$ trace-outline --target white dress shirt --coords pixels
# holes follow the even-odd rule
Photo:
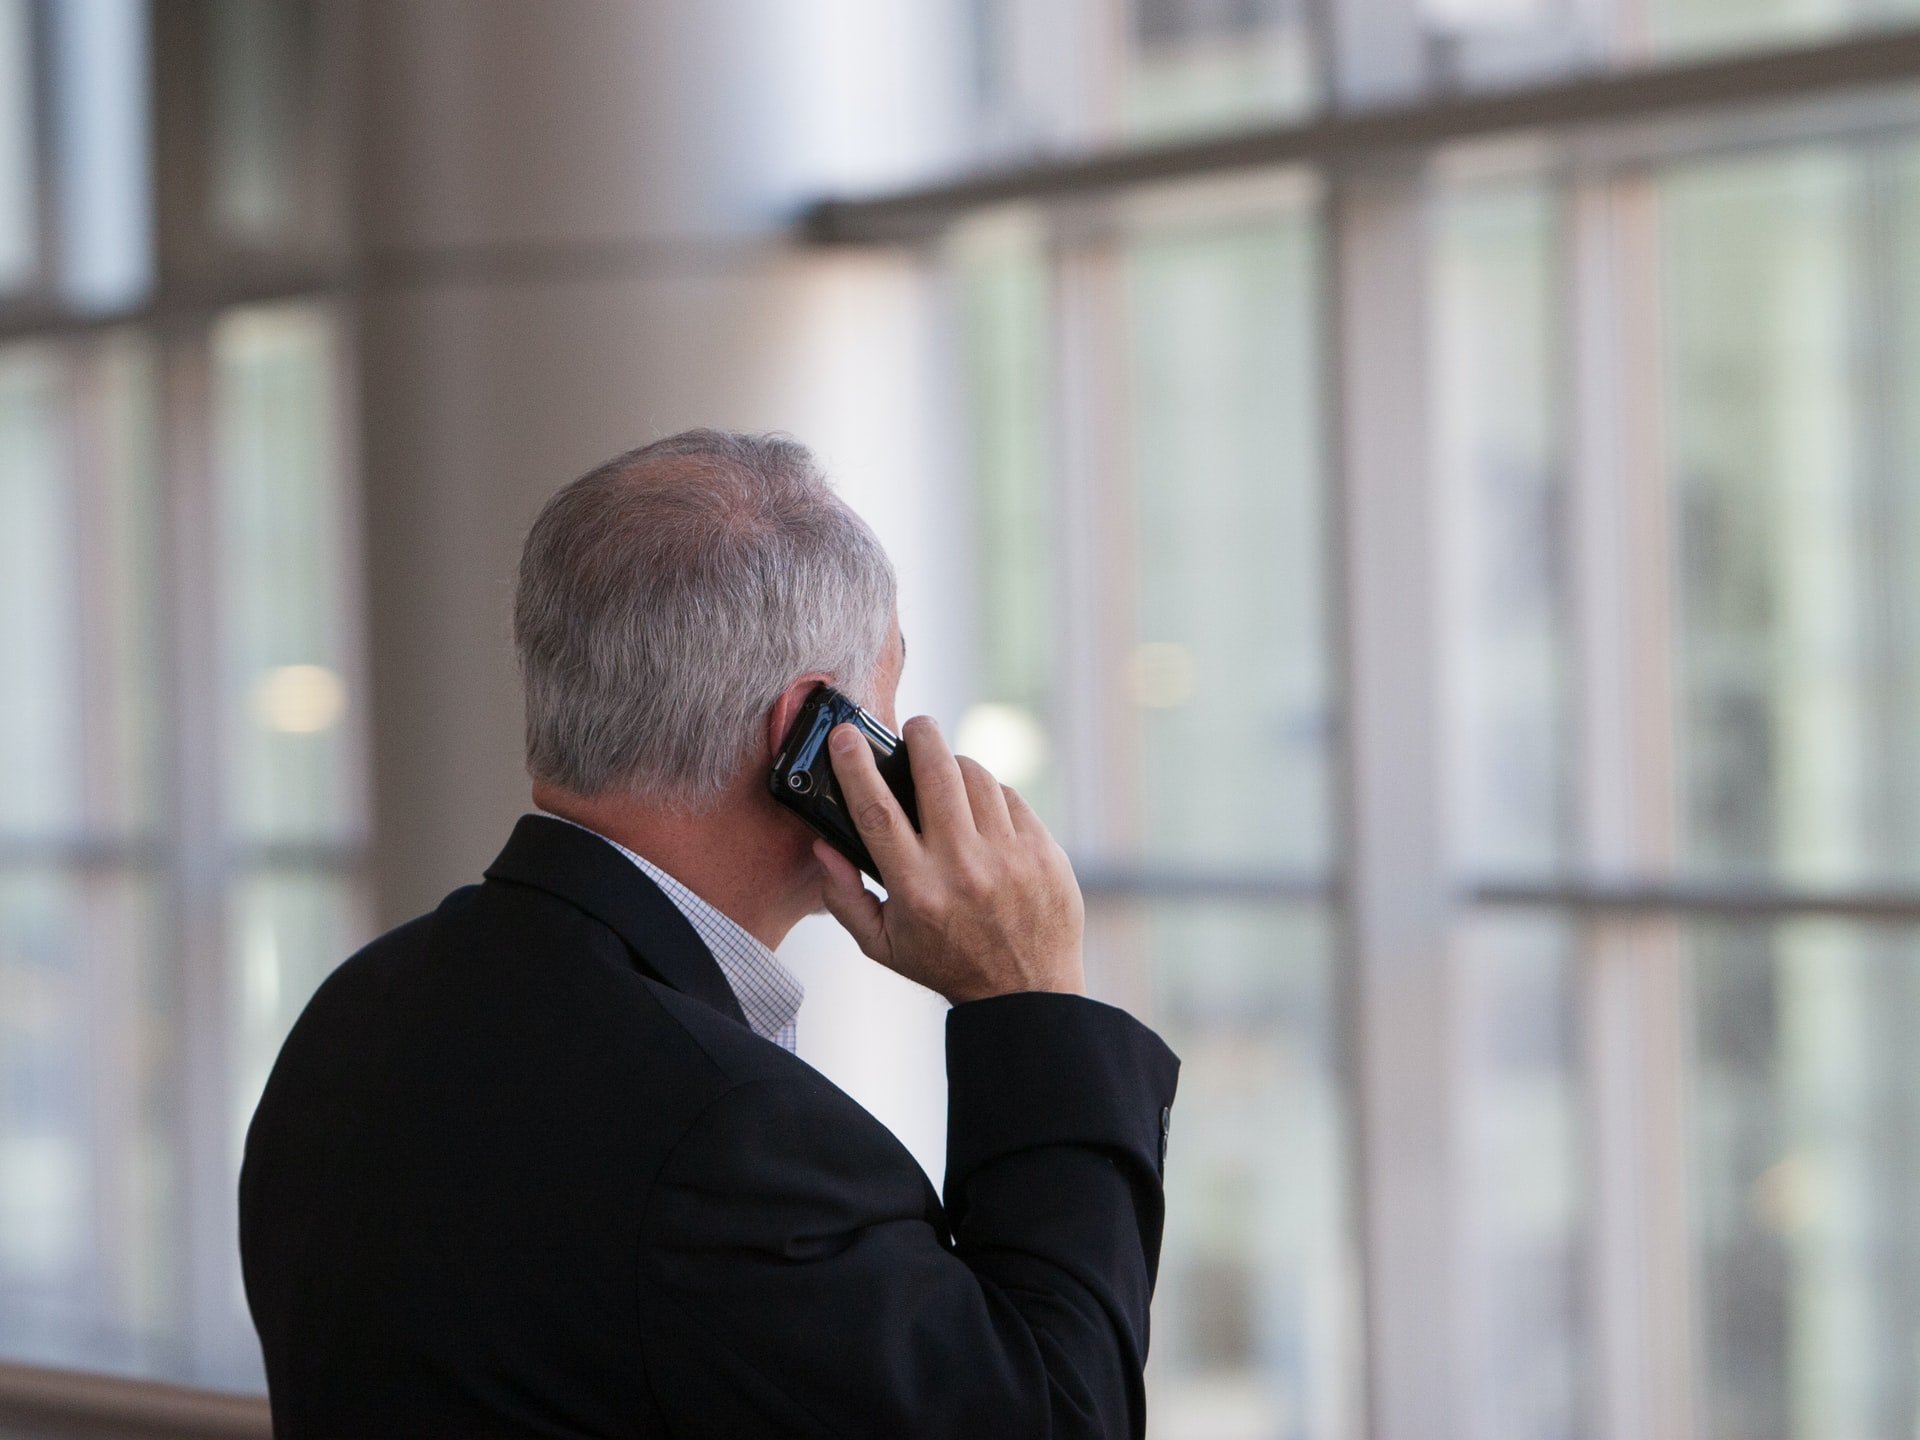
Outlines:
[[[606,841],[645,873],[681,911],[709,950],[729,984],[753,1033],[793,1053],[797,1048],[797,1011],[804,1000],[804,986],[773,952],[732,919],[645,858],[597,831],[561,816],[555,816]]]

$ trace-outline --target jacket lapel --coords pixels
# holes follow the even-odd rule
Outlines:
[[[523,815],[500,855],[485,872],[488,879],[532,886],[562,898],[614,930],[634,954],[644,968],[666,984],[744,1025],[746,1019],[732,990],[707,948],[681,911],[646,874],[603,838],[572,824],[546,815]]]

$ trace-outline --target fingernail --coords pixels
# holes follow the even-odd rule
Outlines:
[[[834,730],[830,737],[831,747],[841,753],[851,753],[859,742],[859,736],[851,725],[841,725]]]

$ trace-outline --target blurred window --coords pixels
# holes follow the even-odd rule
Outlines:
[[[54,170],[57,180],[61,302],[81,312],[121,311],[146,299],[153,281],[151,167],[152,134],[148,82],[151,64],[145,0],[64,0],[51,9],[51,78],[57,112]]]
[[[1320,91],[1311,0],[979,0],[973,0],[974,79],[980,122],[977,131],[987,148],[1028,155],[1036,148],[1076,149],[1120,139],[1157,140],[1201,135],[1246,123],[1300,116],[1318,100]]]
[[[163,1366],[178,1354],[172,1307],[178,1298],[171,1132],[176,1073],[166,1034],[172,1028],[166,900],[172,850],[162,819],[162,634],[157,584],[161,549],[153,413],[154,355],[138,334],[120,333],[85,342],[20,344],[0,350],[0,672],[0,747],[9,768],[0,796],[0,1236],[0,1342],[9,1354],[66,1363]]]
[[[359,869],[366,828],[357,647],[346,577],[356,573],[349,544],[351,514],[343,481],[339,366],[333,324],[323,309],[301,306],[229,311],[212,331],[216,504],[221,537],[219,585],[223,824],[232,857],[226,908],[231,1105],[226,1141],[229,1163],[236,1174],[246,1126],[284,1036],[320,981],[367,933]]]
[[[1324,580],[1319,328],[1310,299],[1320,284],[1312,208],[1304,205],[1272,218],[1138,226],[1128,238],[1122,263],[1127,369],[1123,376],[1132,443],[1122,461],[1131,480],[1115,538],[1125,545],[1104,556],[1108,594],[1130,598],[1131,622],[1115,633],[1117,672],[1105,677],[1111,731],[1104,831],[1082,842],[1087,851],[1177,866],[1325,878],[1330,861],[1330,709]],[[1205,752],[1210,765],[1169,763]]]
[[[258,1345],[244,1307],[232,1234],[240,1143],[273,1053],[320,976],[363,937],[366,810],[354,527],[345,462],[345,391],[333,280],[308,270],[310,208],[289,219],[261,195],[278,183],[308,198],[317,36],[299,26],[311,7],[133,0],[0,0],[0,488],[0,1120],[0,1358],[240,1388],[261,1384]],[[260,262],[245,270],[214,264],[191,246],[156,243],[157,221],[211,205],[196,176],[218,173],[219,208]],[[154,153],[198,147],[208,164],[172,166],[155,192]],[[245,302],[263,277],[291,298],[266,307]]]
[[[1920,371],[1912,359],[1915,283],[1908,273],[1920,249],[1920,143],[1823,148],[1673,168],[1662,181],[1663,286],[1669,297],[1665,367],[1676,572],[1680,864],[1697,875],[1871,888],[1920,883],[1920,573],[1920,514],[1909,408]]]
[[[1908,1357],[1920,1334],[1920,1273],[1910,1261],[1908,1176],[1920,1156],[1911,1044],[1920,962],[1908,927],[1872,919],[1920,913],[1920,790],[1911,737],[1920,730],[1920,604],[1911,407],[1920,140],[1880,136],[1598,170],[1589,177],[1468,182],[1449,191],[1435,231],[1440,460],[1466,520],[1455,548],[1464,855],[1493,891],[1520,889],[1563,915],[1589,973],[1587,1025],[1623,1024],[1615,1042],[1568,1059],[1601,1128],[1623,1123],[1640,1155],[1611,1154],[1658,1220],[1642,1241],[1675,1270],[1655,1287],[1665,1322],[1696,1336],[1689,1363],[1697,1433],[1715,1437],[1904,1436],[1917,1404]],[[1654,893],[1615,913],[1582,900],[1625,882]],[[1597,1216],[1596,1244],[1634,1223],[1619,1204]],[[1583,457],[1568,405],[1607,444]],[[1608,1018],[1610,990],[1654,1008]],[[1583,300],[1573,275],[1611,285]],[[1646,1108],[1607,1114],[1633,1091]]]
[[[1089,902],[1089,968],[1095,990],[1154,1024],[1184,1057],[1178,1166],[1173,1166],[1150,1386],[1156,1423],[1171,1435],[1353,1434],[1359,1425],[1359,1295],[1348,1176],[1331,890],[1331,724],[1326,632],[1319,330],[1311,298],[1320,280],[1314,200],[1295,187],[1260,199],[1166,197],[1130,216],[1121,235],[1048,257],[1037,227],[1017,217],[985,221],[954,239],[971,365],[981,587],[977,703],[963,718],[960,744],[1031,794],[1078,859]],[[1060,450],[1062,425],[1075,426],[1077,450]]]
[[[33,11],[31,0],[0,0],[0,300],[29,285],[36,276],[39,260],[38,230],[40,217],[35,93]]]
[[[1154,1309],[1155,1344],[1148,1370],[1149,1404],[1157,1434],[1174,1435],[1359,1434],[1359,1286],[1346,1165],[1347,1114],[1339,1076],[1335,941],[1329,909],[1318,904],[1251,904],[1204,898],[1158,902],[1109,893],[1090,907],[1088,958],[1094,992],[1141,1015],[1182,1057],[1178,1159],[1167,1170],[1167,1227]]]
[[[1689,1048],[1692,1214],[1708,1436],[1839,1434],[1889,1437],[1906,1433],[1920,1404],[1912,1353],[1920,1334],[1920,1268],[1912,1233],[1912,1178],[1920,1149],[1920,1062],[1911,1038],[1920,1020],[1920,938],[1909,928],[1799,919],[1778,925],[1703,923],[1686,927],[1683,954],[1694,1006]]]
[[[1066,733],[1058,626],[1065,596],[1058,498],[1051,487],[1052,417],[1048,408],[1049,379],[1048,276],[1036,231],[1016,220],[977,227],[956,242],[964,305],[964,337],[972,386],[974,465],[978,498],[976,561],[980,596],[978,698],[955,742],[1017,788],[1054,828],[1062,824],[1062,796],[1056,782],[1056,737]]]
[[[333,326],[322,308],[228,311],[199,351],[212,373],[211,408],[173,417],[211,427],[216,466],[212,487],[163,463],[161,357],[138,330],[0,349],[0,670],[0,745],[9,760],[0,806],[0,1251],[0,1345],[10,1357],[244,1385],[257,1383],[258,1358],[238,1295],[233,1248],[195,1233],[229,1214],[241,1134],[280,1039],[314,984],[364,930],[359,881],[364,819],[357,720]],[[218,1164],[195,1172],[196,1134],[211,1121],[222,1128]],[[210,539],[219,585],[183,570],[197,543]],[[194,1288],[217,1275],[221,1314],[196,1313]],[[188,1097],[209,1084],[220,1097],[213,1115],[193,1111]],[[226,1040],[207,1033],[207,1016],[228,1016]],[[195,671],[217,653],[224,681]],[[216,716],[202,688],[232,698]]]
[[[1019,216],[957,214],[950,253],[963,292],[979,517],[978,733],[1005,738],[1083,876],[1096,990],[1150,1018],[1185,1056],[1150,1389],[1161,1439],[1373,1434],[1409,1390],[1447,1410],[1450,1433],[1555,1440],[1647,1434],[1781,1440],[1911,1435],[1920,1311],[1909,1182],[1920,1163],[1920,1086],[1908,1037],[1920,1019],[1920,489],[1920,122],[1900,97],[1862,91],[1812,106],[1727,97],[1706,116],[1451,143],[1358,165],[1344,151],[1234,177],[1033,188]],[[1909,1],[1347,0],[1293,35],[1378,45],[1350,62],[1403,100],[1873,32],[1920,33]],[[1203,128],[1244,139],[1335,94],[1324,52],[1288,105],[1221,86],[1184,119],[1143,120],[1154,65],[1241,64],[1298,18],[1285,5],[1069,6],[1077,21],[1011,23],[992,33],[1035,47],[1085,41],[1036,146],[1116,145]],[[1439,647],[1420,725],[1360,707],[1385,666],[1420,659]],[[1375,792],[1383,733],[1439,776],[1432,805]],[[1435,579],[1362,584],[1401,513]],[[1353,348],[1404,388],[1405,409],[1351,403]],[[1359,846],[1371,870],[1411,881],[1406,897],[1360,895]],[[1441,1142],[1393,1129],[1408,1110],[1434,1119]],[[1344,653],[1385,627],[1400,651]]]
[[[213,0],[209,32],[213,121],[208,138],[211,176],[211,229],[231,248],[253,251],[300,247],[302,228],[312,217],[319,115],[313,103],[314,57],[321,35],[312,0],[282,0],[266,5],[253,0]]]
[[[1551,916],[1483,914],[1461,927],[1456,975],[1456,1036],[1461,1104],[1459,1192],[1455,1198],[1460,1264],[1465,1433],[1528,1440],[1560,1440],[1591,1434],[1594,1373],[1588,1358],[1599,1339],[1588,1297],[1587,1249],[1596,1203],[1583,1106],[1579,952],[1572,928]]]
[[[1250,118],[1287,116],[1304,110],[1315,97],[1309,4],[1304,0],[1130,0],[1123,73],[1125,133],[1136,137],[1159,137],[1203,131]]]
[[[1554,873],[1564,862],[1569,838],[1565,651],[1567,550],[1563,538],[1566,511],[1560,359],[1565,343],[1559,312],[1563,236],[1557,194],[1544,184],[1520,179],[1447,194],[1435,208],[1432,288],[1436,402],[1435,459],[1449,506],[1464,517],[1455,568],[1456,599],[1473,640],[1452,659],[1467,782],[1459,799],[1467,860],[1484,874]]]

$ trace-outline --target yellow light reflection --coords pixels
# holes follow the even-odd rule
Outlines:
[[[254,716],[265,729],[285,734],[316,734],[330,729],[340,721],[346,708],[346,689],[340,675],[327,667],[310,664],[279,666],[264,673],[256,683],[251,696]]]

